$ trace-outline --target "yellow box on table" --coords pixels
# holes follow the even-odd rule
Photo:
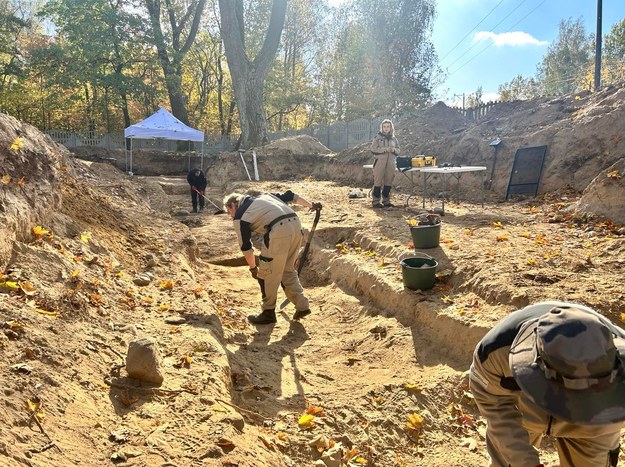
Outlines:
[[[428,156],[420,155],[412,158],[412,167],[432,167],[436,166],[436,157],[432,156]]]

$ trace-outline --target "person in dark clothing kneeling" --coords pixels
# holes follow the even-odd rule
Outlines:
[[[303,238],[301,223],[296,214],[286,203],[291,202],[316,210],[322,207],[320,203],[312,203],[289,190],[284,193],[264,194],[254,197],[237,193],[231,193],[224,198],[224,208],[233,220],[240,247],[249,266],[251,275],[259,281],[262,297],[262,313],[248,316],[250,322],[257,325],[277,323],[275,311],[278,289],[282,283],[287,297],[295,306],[294,321],[311,314],[308,300],[304,294],[295,265]],[[257,268],[251,239],[252,232],[264,234],[260,255],[260,263]]]
[[[187,180],[191,188],[192,212],[196,213],[198,205],[198,194],[199,196],[199,208],[201,212],[204,208],[204,202],[205,204],[204,195],[207,184],[207,181],[205,175],[202,170],[198,168],[194,168],[189,172],[187,176]]]

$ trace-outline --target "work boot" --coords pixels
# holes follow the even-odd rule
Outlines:
[[[298,320],[303,318],[311,314],[311,310],[310,309],[306,309],[304,310],[296,310],[292,318],[294,320]]]
[[[374,198],[376,197],[372,198],[372,207],[375,208],[383,208],[383,206],[380,202],[380,198]]]
[[[387,208],[393,207],[395,206],[391,203],[390,199],[383,199],[382,203],[382,207]]]
[[[193,213],[197,213],[197,211],[198,213],[197,208],[193,208],[191,212]]]
[[[269,309],[267,310],[263,310],[262,313],[255,315],[248,315],[248,319],[252,324],[259,325],[268,324],[272,324],[277,322],[275,311],[275,309]]]

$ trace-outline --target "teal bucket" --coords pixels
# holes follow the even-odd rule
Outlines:
[[[438,263],[434,258],[412,257],[408,257],[400,260],[403,282],[405,287],[412,290],[429,290],[434,286],[436,278],[435,274],[437,269]]]
[[[419,225],[410,227],[413,244],[415,249],[424,249],[433,248],[439,246],[441,227],[441,222],[433,225]]]

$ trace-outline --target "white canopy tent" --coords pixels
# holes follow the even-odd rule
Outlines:
[[[175,117],[162,106],[156,113],[145,119],[125,129],[124,133],[125,137],[130,139],[130,145],[129,158],[127,153],[126,167],[129,174],[132,175],[132,161],[133,139],[155,139],[178,140],[200,142],[204,142],[204,132],[190,127],[186,125]],[[202,143],[202,154],[201,165],[203,169],[204,146]]]

